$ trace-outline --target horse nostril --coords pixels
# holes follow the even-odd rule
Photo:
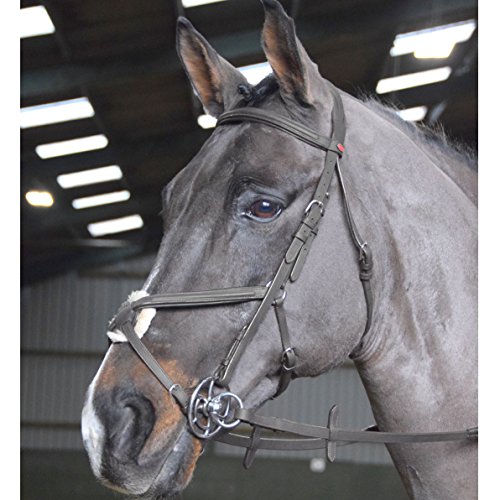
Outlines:
[[[113,407],[108,410],[106,417],[106,428],[108,436],[110,453],[118,460],[122,462],[126,462],[132,460],[136,460],[153,428],[155,421],[155,414],[154,407],[149,399],[139,394],[133,394],[120,392],[113,400]]]

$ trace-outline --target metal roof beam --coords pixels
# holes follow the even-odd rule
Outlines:
[[[21,97],[23,101],[28,102],[42,95],[51,95],[69,92],[82,86],[97,88],[102,85],[110,86],[117,81],[142,79],[145,74],[159,74],[180,72],[182,68],[174,48],[164,55],[152,57],[146,55],[133,61],[129,59],[121,60],[86,63],[68,63],[58,67],[47,69],[25,70],[21,78]],[[331,14],[331,18],[307,18],[303,7],[298,24],[298,33],[305,46],[311,44],[324,43],[337,37],[341,38],[356,32],[361,33],[368,39],[372,36],[380,37],[380,32],[386,32],[388,37],[403,23],[407,25],[414,19],[422,21],[422,15],[426,12],[420,3],[388,2],[374,12],[358,13],[355,17],[351,9]],[[222,55],[238,64],[248,64],[264,57],[260,47],[261,30],[257,29],[211,38],[210,42]],[[475,0],[457,0],[449,4],[445,3],[433,7],[433,18],[439,17],[443,22],[451,15],[454,19],[461,10],[463,16],[473,16],[477,8]]]

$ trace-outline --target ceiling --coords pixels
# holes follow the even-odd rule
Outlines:
[[[21,219],[22,283],[27,284],[65,271],[114,261],[154,250],[161,238],[160,189],[191,159],[211,132],[198,127],[196,117],[203,112],[194,98],[175,51],[175,22],[179,14],[185,15],[222,55],[236,66],[261,62],[260,33],[263,21],[263,10],[259,0],[231,0],[184,10],[180,1],[173,0],[114,0],[21,0],[21,7],[44,4],[56,28],[55,34],[21,39],[21,107],[87,96],[96,112],[94,117],[21,130]],[[415,59],[412,54],[395,58],[388,56],[395,34],[478,17],[475,0],[426,1],[376,0],[283,0],[284,8],[295,17],[298,35],[325,77],[352,94],[373,93],[379,78],[443,66],[443,59]],[[383,95],[401,107],[428,105],[427,124],[439,121],[450,136],[475,147],[477,142],[477,29],[471,39],[456,46],[446,63],[454,69],[451,77],[444,82]],[[36,145],[104,133],[110,142],[104,149],[43,160],[35,152]],[[56,181],[56,175],[113,164],[119,165],[124,173],[121,180],[63,190]],[[141,229],[93,239],[86,228],[89,223],[138,213],[145,223]],[[126,188],[132,195],[129,201],[75,211],[71,203],[75,198],[113,191]],[[32,207],[23,196],[31,189],[43,189],[52,193],[55,203],[49,208]]]

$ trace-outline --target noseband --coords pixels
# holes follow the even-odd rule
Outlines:
[[[342,101],[337,89],[332,86],[334,105],[332,113],[333,132],[331,137],[326,137],[287,118],[256,108],[240,108],[220,114],[217,127],[246,122],[258,123],[277,129],[326,152],[324,168],[311,201],[305,208],[302,220],[275,275],[267,286],[246,287],[192,292],[150,295],[125,303],[110,323],[109,334],[113,341],[127,341],[146,365],[177,402],[187,419],[190,431],[198,438],[204,440],[215,437],[218,441],[247,448],[244,465],[249,468],[258,448],[285,450],[305,450],[325,448],[330,462],[335,459],[336,442],[406,443],[477,439],[477,427],[459,431],[432,433],[401,433],[371,432],[374,428],[357,431],[336,428],[337,406],[330,410],[327,427],[314,426],[272,417],[265,417],[245,408],[242,401],[235,393],[225,390],[245,349],[254,337],[263,319],[272,307],[275,311],[282,347],[280,376],[275,398],[286,389],[292,377],[297,357],[289,335],[284,306],[288,285],[298,280],[328,203],[330,185],[336,172],[344,207],[347,223],[352,241],[358,253],[359,276],[363,289],[367,312],[364,334],[368,332],[372,321],[373,299],[370,281],[372,275],[373,261],[370,247],[360,236],[351,212],[339,161],[344,153],[345,119]],[[144,309],[194,308],[243,303],[253,301],[260,303],[250,322],[240,331],[225,357],[212,375],[201,381],[190,395],[169,377],[139,337],[134,326],[138,315]],[[229,432],[243,422],[252,425],[251,437]],[[281,432],[281,437],[262,437],[263,428]]]

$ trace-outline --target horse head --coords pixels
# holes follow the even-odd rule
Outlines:
[[[192,161],[162,191],[164,234],[157,258],[143,289],[147,294],[265,285],[273,278],[311,198],[323,168],[325,153],[284,133],[261,124],[245,123],[217,128]],[[89,389],[83,415],[83,437],[95,475],[111,488],[137,495],[172,494],[185,488],[204,445],[189,431],[182,411],[163,386],[155,379],[127,343],[113,343]],[[177,45],[179,56],[194,89],[207,112],[216,117],[233,108],[254,107],[295,120],[329,137],[332,131],[332,97],[328,86],[295,34],[294,24],[277,1],[265,0],[265,21],[262,36],[264,51],[274,73],[253,87],[236,68],[220,56],[184,17],[178,20]],[[347,245],[335,245],[333,234],[316,256],[324,264],[308,271],[299,290],[291,292],[286,306],[297,359],[294,376],[317,375],[343,361],[359,342],[365,313],[362,295],[352,284],[353,269],[347,264],[334,270],[327,254],[334,252],[352,262],[352,249]],[[151,321],[143,341],[160,365],[178,385],[191,388],[214,371],[238,334],[253,315],[257,305],[251,302],[208,308],[159,311]],[[255,338],[243,354],[230,383],[230,389],[244,401],[245,406],[257,407],[277,392],[282,346],[272,314],[267,314]],[[336,280],[336,293],[328,298],[350,314],[334,325],[334,314],[325,314],[326,299],[317,289],[331,288],[330,281]],[[316,338],[300,333],[313,330]]]
[[[378,111],[337,90],[323,78],[296,36],[294,24],[277,0],[262,0],[265,18],[261,41],[273,74],[252,86],[237,69],[220,56],[184,17],[178,20],[177,49],[184,69],[206,112],[219,119],[218,126],[196,156],[162,191],[164,233],[156,261],[141,291],[133,293],[114,318],[108,335],[113,342],[88,390],[82,418],[82,434],[94,474],[107,486],[138,497],[153,498],[177,493],[187,486],[208,437],[239,421],[237,405],[253,410],[283,391],[290,378],[323,374],[352,356],[363,380],[379,427],[398,432],[434,432],[436,423],[448,430],[474,425],[476,419],[475,356],[469,356],[475,337],[475,285],[474,262],[477,176],[454,155],[426,142],[413,129],[403,128],[389,111]],[[478,450],[472,446],[445,444],[430,458],[421,447],[388,446],[408,491],[433,491],[435,499],[461,496],[442,477],[469,477],[455,487],[474,489],[473,468],[468,468]],[[373,269],[378,299],[374,310],[368,285],[372,271],[370,251],[356,229],[345,191],[356,183],[353,209],[363,217],[363,233],[375,245],[377,267]],[[336,134],[345,132],[343,102],[349,127],[346,153]],[[344,184],[338,160],[341,155],[349,175]],[[286,320],[282,308],[286,290]]]

